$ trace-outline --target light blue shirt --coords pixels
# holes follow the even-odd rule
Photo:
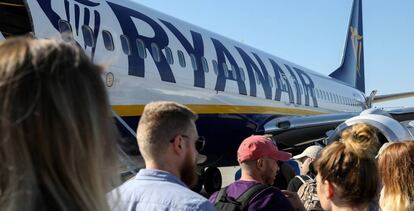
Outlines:
[[[154,210],[216,210],[207,199],[191,190],[180,180],[175,176],[165,171],[149,169],[141,169],[134,178],[126,182],[116,189],[111,192],[108,196],[110,205],[113,210],[126,210],[128,211],[143,210],[147,211]]]

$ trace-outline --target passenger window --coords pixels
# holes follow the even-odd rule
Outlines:
[[[189,54],[190,56],[192,67],[195,72],[197,69],[197,64],[196,59],[194,55],[195,54],[190,53],[192,54]]]
[[[277,88],[278,86],[278,82],[277,84],[278,80],[276,77],[276,76],[272,79],[274,79],[274,83]],[[281,80],[279,80],[280,87],[279,88],[283,87],[281,85]]]
[[[231,67],[232,71],[231,69],[233,79],[236,80],[237,80],[237,76],[236,67],[233,65],[231,65]]]
[[[179,61],[180,66],[182,67],[186,67],[186,64],[183,52],[180,50],[178,50],[177,53]]]
[[[256,72],[254,72],[255,74],[257,84],[260,85],[261,83],[259,79],[258,73]]]
[[[213,68],[215,75],[218,75],[218,64],[216,60],[212,60]]]
[[[228,78],[229,76],[229,71],[226,63],[223,63],[223,69],[225,77]]]
[[[114,45],[113,38],[110,32],[106,30],[103,30],[102,32],[102,36],[105,48],[109,51],[114,51]]]
[[[245,82],[246,78],[245,77],[244,69],[241,67],[239,67],[240,72],[240,76],[243,82]]]
[[[158,45],[155,43],[151,43],[152,54],[153,58],[156,62],[160,62],[160,53]]]
[[[165,53],[166,59],[168,63],[168,64],[172,65],[174,61],[173,58],[172,52],[170,48],[169,47],[165,47]]]
[[[276,88],[277,86],[278,88],[277,81],[276,77],[272,77],[274,78],[271,78],[272,82]]]
[[[62,40],[69,42],[73,40],[72,28],[71,27],[70,23],[64,20],[59,20],[58,22],[59,32],[60,30]]]
[[[145,47],[145,43],[140,39],[136,39],[136,42],[138,51],[138,55],[141,59],[145,59],[147,56]]]
[[[209,71],[208,63],[205,57],[203,57],[205,56],[201,57],[202,66],[205,73],[208,73]]]
[[[270,75],[268,75],[268,80],[270,84],[270,87],[273,88],[273,81]]]
[[[127,55],[131,55],[131,50],[129,40],[127,36],[123,35],[120,36],[120,37],[122,49],[125,54]]]
[[[95,41],[93,36],[93,32],[91,28],[90,27],[86,25],[82,25],[82,30],[84,42],[86,46],[93,47],[95,45]]]

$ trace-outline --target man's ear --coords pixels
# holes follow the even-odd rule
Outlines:
[[[256,160],[256,164],[257,168],[261,169],[262,168],[264,164],[264,160],[261,158],[260,158]]]
[[[173,140],[175,140],[170,144],[172,144],[173,150],[174,153],[178,155],[180,155],[182,152],[183,148],[182,144],[183,146],[183,139],[181,135],[176,135],[178,136],[175,136]]]

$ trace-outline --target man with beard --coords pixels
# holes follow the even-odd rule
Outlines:
[[[279,170],[278,161],[288,161],[291,157],[290,153],[278,150],[277,146],[266,136],[254,135],[245,139],[241,144],[237,152],[238,161],[242,170],[241,179],[235,182],[215,193],[210,197],[209,201],[215,204],[217,210],[301,210],[305,210],[297,194],[287,191],[282,191],[277,188],[272,186],[276,175]],[[237,208],[234,207],[236,204]]]
[[[196,167],[198,154],[197,150],[201,150],[204,145],[204,138],[199,136],[195,124],[197,117],[190,109],[183,105],[172,102],[153,102],[146,105],[140,120],[137,131],[137,138],[140,152],[145,162],[145,169],[141,169],[135,177],[122,185],[111,193],[110,198],[110,202],[114,210],[215,210],[208,200],[189,189],[196,185],[198,177],[196,171]]]

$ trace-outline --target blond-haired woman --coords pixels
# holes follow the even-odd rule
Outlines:
[[[325,147],[316,162],[317,175],[316,179],[317,183],[317,190],[323,210],[368,210],[369,204],[375,199],[377,192],[379,179],[377,172],[377,167],[371,151],[371,146],[377,146],[378,140],[374,129],[367,125],[363,124],[353,125],[341,134],[341,141],[337,141]]]
[[[391,144],[385,148],[379,156],[378,163],[383,186],[380,195],[380,206],[382,210],[405,211],[410,211],[414,210],[414,141],[405,141]]]
[[[349,148],[359,152],[365,153],[365,155],[374,158],[378,151],[380,144],[377,134],[377,130],[373,127],[367,124],[363,123],[358,123],[349,127],[342,132],[341,137],[341,141],[346,143]]]
[[[114,143],[116,134],[105,89],[100,76],[102,71],[100,67],[92,64],[80,49],[69,45],[50,40],[38,40],[27,38],[12,38],[0,44],[0,185],[0,210],[109,210],[104,193],[109,191],[117,180],[117,158]]]

